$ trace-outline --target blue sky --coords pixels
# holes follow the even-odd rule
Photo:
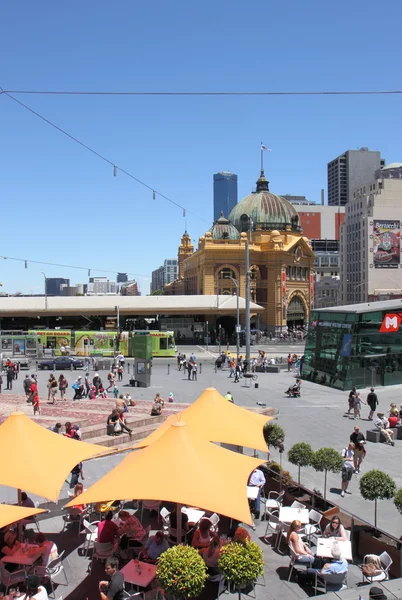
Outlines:
[[[298,194],[319,202],[321,188],[326,188],[326,163],[343,151],[364,146],[381,151],[387,162],[402,161],[401,96],[309,97],[107,97],[17,96],[20,100],[119,165],[196,214],[183,216],[180,210],[160,198],[153,202],[153,194],[107,165],[0,94],[0,197],[3,214],[0,243],[0,255],[89,267],[115,271],[135,272],[143,294],[149,293],[149,274],[167,257],[174,257],[185,226],[195,240],[212,225],[212,173],[225,169],[239,174],[239,199],[249,193],[259,173],[259,148],[261,140],[273,150],[266,154],[266,171],[272,192]],[[261,91],[401,89],[400,65],[402,52],[400,30],[402,2],[389,0],[384,8],[372,0],[340,0],[334,4],[317,0],[278,2],[255,0],[249,4],[238,0],[155,2],[87,0],[67,2],[17,0],[3,4],[1,11],[2,33],[0,40],[0,86],[5,89],[195,91]],[[86,271],[47,267],[0,260],[0,278],[4,291],[43,292],[43,270],[47,277],[68,276],[73,283],[87,281]]]

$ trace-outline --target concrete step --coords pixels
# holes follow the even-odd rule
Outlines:
[[[165,419],[165,417],[161,416],[138,418],[126,413],[126,423],[128,427],[137,430],[138,428],[149,427],[153,430],[157,428]],[[82,439],[89,442],[94,443],[94,438],[101,436],[106,432],[106,418],[100,423],[93,424],[85,427],[80,427],[82,434]]]
[[[105,433],[91,439],[91,443],[94,443],[102,446],[118,448],[126,447],[128,448],[132,446],[142,439],[146,437],[156,429],[158,424],[153,425],[155,426],[145,426],[139,427],[134,428],[130,438],[129,434],[124,432],[117,436],[109,436]]]

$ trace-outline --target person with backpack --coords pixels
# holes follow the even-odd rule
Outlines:
[[[352,492],[347,492],[348,485],[352,478],[355,469],[354,464],[354,457],[355,443],[350,442],[347,448],[344,448],[341,453],[344,460],[344,464],[342,468],[341,497],[345,497],[345,492],[350,493]]]

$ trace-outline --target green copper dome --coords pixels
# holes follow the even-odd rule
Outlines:
[[[282,197],[269,192],[269,183],[262,170],[259,178],[256,183],[256,191],[247,196],[236,205],[230,213],[229,218],[235,227],[240,231],[242,230],[242,215],[248,215],[253,220],[253,230],[257,227],[267,230],[277,230],[281,231],[286,230],[288,226],[294,231],[301,231],[300,219],[296,210],[292,204]]]
[[[225,218],[222,210],[220,217],[209,230],[212,235],[212,239],[217,240],[225,240],[223,239],[232,240],[236,240],[240,239],[240,235],[238,230],[229,220]]]

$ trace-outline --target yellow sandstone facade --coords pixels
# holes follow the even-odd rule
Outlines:
[[[307,324],[313,302],[313,262],[315,257],[307,239],[303,236],[298,215],[294,207],[286,200],[269,192],[268,182],[262,170],[255,191],[236,205],[227,219],[222,215],[205,235],[199,238],[198,248],[195,252],[190,237],[185,231],[178,250],[179,278],[163,290],[167,294],[236,294],[236,282],[239,286],[239,296],[246,297],[246,277],[245,264],[247,235],[249,240],[250,299],[265,309],[263,314],[252,317],[252,324],[269,331],[278,333],[290,327]],[[234,317],[220,317],[217,321],[228,332],[234,331]],[[251,218],[251,231],[244,232],[244,214]]]

